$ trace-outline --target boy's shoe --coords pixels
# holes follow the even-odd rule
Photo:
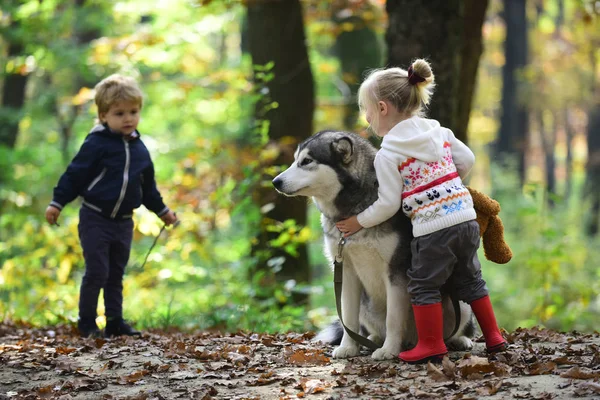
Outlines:
[[[107,339],[111,337],[124,335],[129,336],[141,336],[141,332],[134,329],[122,319],[108,320],[106,325],[104,334]]]
[[[80,320],[78,322],[78,328],[80,337],[85,338],[100,338],[103,336],[102,333],[94,321],[90,321]]]

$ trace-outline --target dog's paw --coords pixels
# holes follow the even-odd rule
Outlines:
[[[400,350],[393,349],[389,349],[385,347],[384,347],[377,349],[373,352],[371,357],[375,360],[388,360],[397,358],[398,354],[399,354]]]
[[[360,351],[358,346],[339,346],[334,349],[332,354],[332,358],[337,359],[341,359],[354,357],[359,355]]]
[[[457,351],[468,351],[472,349],[473,347],[473,343],[470,338],[469,338],[465,336],[460,336],[456,337],[453,337],[453,338],[449,340],[447,344],[450,349]]]

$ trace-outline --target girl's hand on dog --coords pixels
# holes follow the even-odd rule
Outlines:
[[[340,232],[344,234],[344,237],[347,237],[360,231],[363,227],[360,225],[356,216],[353,216],[349,218],[336,223],[336,227],[340,230]]]

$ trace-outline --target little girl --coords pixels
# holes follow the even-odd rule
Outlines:
[[[395,68],[373,71],[359,88],[359,105],[374,132],[383,139],[374,162],[379,185],[378,200],[362,213],[337,223],[338,229],[346,236],[352,235],[364,227],[368,228],[381,223],[395,214],[401,206],[405,214],[410,217],[413,225],[412,264],[407,274],[409,279],[408,290],[410,294],[419,341],[412,350],[401,352],[399,358],[409,363],[439,361],[447,352],[443,337],[443,323],[440,287],[449,280],[459,299],[470,304],[484,335],[488,353],[497,352],[506,349],[506,343],[498,328],[486,285],[483,279],[477,255],[480,237],[472,199],[462,180],[468,175],[474,163],[475,157],[471,150],[448,129],[440,126],[439,121],[422,118],[423,109],[429,102],[435,80],[430,66],[425,60],[418,59],[406,70]]]

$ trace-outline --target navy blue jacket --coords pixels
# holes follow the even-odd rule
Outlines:
[[[97,125],[90,131],[83,144],[54,189],[53,201],[49,204],[60,209],[79,196],[83,196],[83,205],[109,218],[115,219],[130,218],[134,209],[142,204],[159,216],[166,214],[169,210],[165,205],[156,186],[153,164],[149,152],[139,137],[137,131],[128,137],[112,132],[106,125]]]

